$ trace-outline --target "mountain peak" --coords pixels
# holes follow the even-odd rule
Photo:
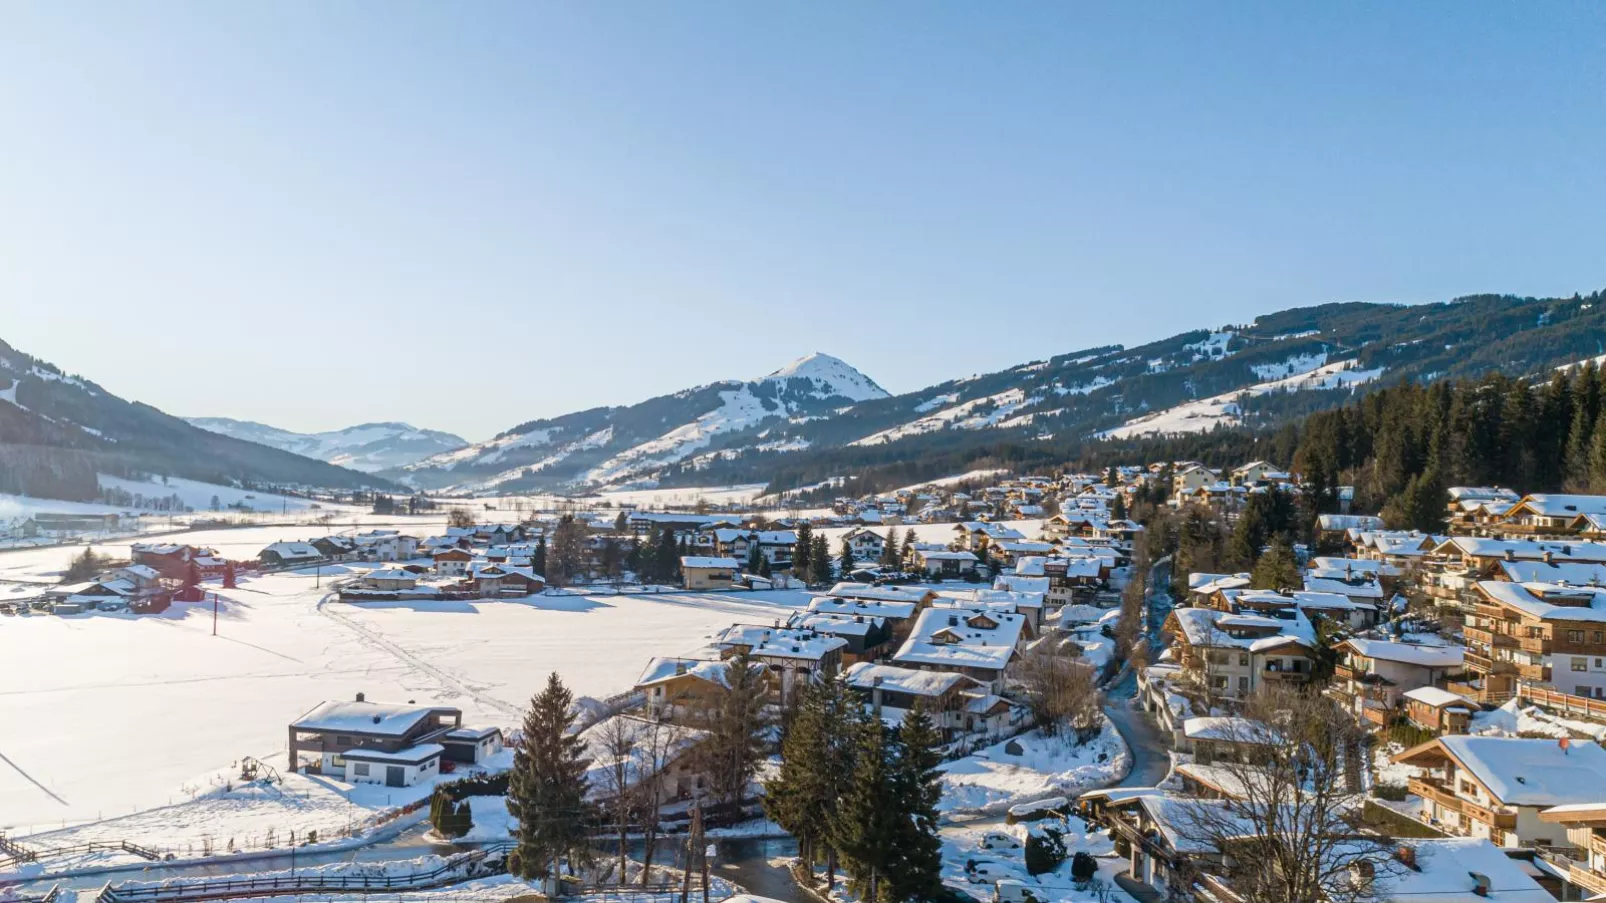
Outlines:
[[[764,377],[765,380],[809,379],[825,385],[827,393],[858,401],[888,397],[889,393],[860,371],[839,358],[820,352],[815,352],[798,359]]]

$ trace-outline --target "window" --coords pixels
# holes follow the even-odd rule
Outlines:
[[[1211,687],[1215,689],[1226,689],[1227,685],[1227,677],[1223,675],[1211,676]]]
[[[1249,664],[1249,657],[1247,653],[1240,653],[1239,658],[1239,665],[1247,667]]]
[[[1588,671],[1588,659],[1579,657],[1575,657],[1571,659],[1571,670],[1575,672]]]
[[[1601,644],[1603,641],[1603,631],[1599,630],[1594,630],[1591,635],[1592,639],[1590,640],[1595,644]]]
[[[365,776],[369,775],[369,764],[365,763],[356,763],[353,767],[353,772],[355,776]]]
[[[1584,630],[1567,630],[1567,638],[1568,642],[1574,644],[1582,644],[1584,641]]]
[[[1586,698],[1592,695],[1591,692],[1591,688],[1586,685],[1577,685],[1575,688],[1575,695],[1581,696]]]
[[[1238,679],[1238,688],[1240,692],[1247,692],[1249,688],[1249,678],[1246,676],[1240,676]]]

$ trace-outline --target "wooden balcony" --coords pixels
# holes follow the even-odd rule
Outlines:
[[[1335,665],[1334,675],[1337,680],[1348,681],[1357,681],[1362,679],[1361,675],[1368,673],[1359,671],[1346,664],[1340,663]]]
[[[1447,810],[1457,812],[1462,812],[1462,801],[1458,798],[1442,783],[1430,778],[1418,777],[1409,777],[1408,782],[1408,791],[1425,799],[1431,800]]]
[[[1516,620],[1511,612],[1501,606],[1479,602],[1472,605],[1472,613],[1480,616],[1498,620]]]
[[[1517,639],[1506,634],[1483,628],[1474,627],[1469,625],[1463,627],[1463,634],[1468,644],[1477,644],[1489,648],[1518,645]]]
[[[1464,655],[1465,666],[1471,671],[1482,674],[1508,673],[1514,670],[1514,666],[1509,662],[1502,661],[1498,662],[1486,655],[1468,649]]]
[[[1545,860],[1547,864],[1564,876],[1566,881],[1592,894],[1606,894],[1606,876],[1589,869],[1587,863],[1576,860],[1554,848],[1536,850],[1536,855]]]
[[[1589,839],[1588,847],[1589,851],[1598,855],[1606,856],[1606,836],[1592,832]]]
[[[1276,681],[1278,680],[1290,682],[1303,682],[1308,681],[1311,677],[1311,673],[1307,671],[1285,671],[1265,670],[1261,672],[1263,679]]]
[[[1551,672],[1549,667],[1544,665],[1523,665],[1515,665],[1515,673],[1524,680],[1545,683],[1549,683],[1551,678]]]
[[[1461,811],[1468,816],[1500,830],[1515,830],[1517,822],[1517,813],[1503,812],[1487,808],[1469,800],[1461,800]]]
[[[1551,639],[1542,637],[1521,637],[1516,640],[1517,647],[1525,651],[1537,654],[1549,654],[1551,650]]]

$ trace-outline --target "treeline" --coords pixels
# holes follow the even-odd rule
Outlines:
[[[1374,393],[1347,407],[1311,415],[1300,427],[1300,440],[1291,464],[1322,493],[1341,483],[1356,487],[1355,510],[1381,510],[1391,527],[1442,530],[1448,485],[1499,485],[1525,492],[1561,491],[1606,492],[1606,417],[1602,417],[1602,376],[1597,366],[1587,364],[1538,383],[1494,373],[1475,380],[1401,385]]]
[[[96,457],[92,452],[27,445],[0,444],[0,493],[77,501],[93,501],[99,496]]]

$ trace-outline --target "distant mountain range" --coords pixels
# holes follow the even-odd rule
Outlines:
[[[298,485],[332,488],[395,487],[389,480],[203,429],[143,403],[125,401],[90,380],[65,373],[0,341],[0,492],[69,499],[92,499],[98,491],[97,473],[136,477],[148,475],[175,476],[219,484]]]
[[[779,437],[786,427],[832,417],[861,403],[889,397],[878,384],[836,357],[813,353],[759,379],[715,383],[655,398],[631,406],[597,408],[521,424],[489,440],[433,456],[385,474],[401,482],[424,488],[484,492],[618,485],[656,480],[667,470],[701,470],[729,455],[782,454],[807,448],[807,444]]]
[[[1600,292],[1587,296],[1543,299],[1484,295],[1425,305],[1333,303],[1266,314],[1249,323],[1188,331],[1134,348],[1112,345],[1084,349],[990,373],[964,377],[894,397],[838,358],[816,353],[759,380],[716,383],[617,408],[598,408],[521,424],[489,440],[418,461],[383,475],[422,488],[481,493],[657,485],[705,485],[773,481],[790,487],[892,463],[967,454],[1006,444],[1066,453],[1093,439],[1206,431],[1217,427],[1275,425],[1311,411],[1336,405],[1373,386],[1474,375],[1497,368],[1514,376],[1546,374],[1552,368],[1606,352],[1606,312]]]
[[[390,422],[368,423],[333,431],[314,433],[298,433],[255,422],[221,417],[193,417],[185,419],[193,425],[212,432],[280,449],[314,459],[368,473],[401,467],[435,454],[460,448],[468,444],[466,440],[450,433],[417,428],[405,423]]]
[[[522,491],[586,491],[609,487],[766,483],[786,489],[886,467],[945,467],[983,458],[1063,460],[1093,440],[1273,425],[1340,403],[1372,387],[1501,372],[1545,377],[1556,367],[1606,354],[1606,298],[1597,294],[1547,299],[1484,295],[1425,305],[1334,303],[1267,314],[1249,322],[1193,330],[1133,348],[1116,345],[1087,348],[894,396],[840,358],[814,353],[763,377],[714,383],[618,407],[601,407],[522,423],[478,444],[400,423],[367,424],[329,433],[297,434],[254,423],[211,417],[187,422],[123,399],[0,343],[0,491],[79,497],[96,472],[166,474],[216,482],[295,483],[333,487],[413,488],[482,494]],[[1071,321],[1024,326],[1075,329]]]

